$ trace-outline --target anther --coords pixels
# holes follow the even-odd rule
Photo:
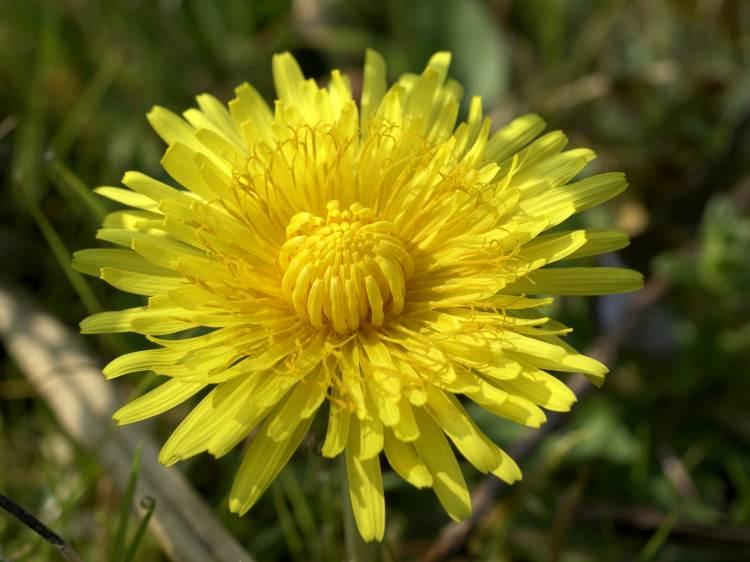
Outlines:
[[[318,329],[329,328],[340,334],[352,333],[364,324],[382,325],[387,315],[399,315],[403,309],[406,283],[413,272],[413,263],[403,244],[395,234],[395,225],[386,221],[376,221],[372,210],[356,203],[342,210],[339,202],[334,200],[327,203],[327,215],[325,219],[306,212],[293,216],[287,227],[287,242],[282,246],[279,257],[279,265],[283,273],[282,288],[298,316]]]

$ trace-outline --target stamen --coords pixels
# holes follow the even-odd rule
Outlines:
[[[386,317],[398,315],[403,310],[405,287],[414,270],[412,259],[401,241],[395,234],[395,226],[390,222],[376,220],[374,211],[356,202],[343,210],[338,200],[327,202],[327,215],[325,219],[307,212],[298,213],[292,217],[286,229],[287,241],[282,247],[279,256],[279,265],[283,273],[282,289],[299,317],[318,329],[329,328],[340,334],[350,333],[366,323],[378,326],[382,325]]]

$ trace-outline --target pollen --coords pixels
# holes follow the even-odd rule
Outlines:
[[[316,329],[330,328],[339,334],[347,334],[368,323],[375,326],[381,326],[387,316],[398,316],[403,310],[407,282],[414,272],[413,261],[401,240],[395,235],[396,225],[384,220],[378,220],[373,210],[355,202],[344,209],[338,200],[328,201],[326,219],[307,212],[298,213],[292,217],[286,230],[287,238],[279,253],[279,265],[283,273],[282,290],[300,319],[308,322]]]

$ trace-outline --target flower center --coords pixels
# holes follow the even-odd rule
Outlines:
[[[327,215],[325,219],[307,212],[300,212],[292,217],[286,230],[287,240],[280,250],[279,263],[283,273],[282,288],[301,319],[308,320],[315,329],[330,326],[339,334],[346,334],[369,322],[377,327],[383,323],[386,314],[397,315],[403,310],[406,281],[413,275],[413,262],[400,239],[394,235],[395,227],[391,222],[376,220],[373,210],[356,203],[343,210],[336,200],[327,203]]]

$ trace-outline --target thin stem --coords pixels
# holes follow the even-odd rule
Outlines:
[[[30,529],[37,533],[41,537],[56,548],[64,558],[70,562],[80,562],[80,558],[65,540],[40,521],[33,515],[9,498],[0,493],[0,507],[9,513]]]

